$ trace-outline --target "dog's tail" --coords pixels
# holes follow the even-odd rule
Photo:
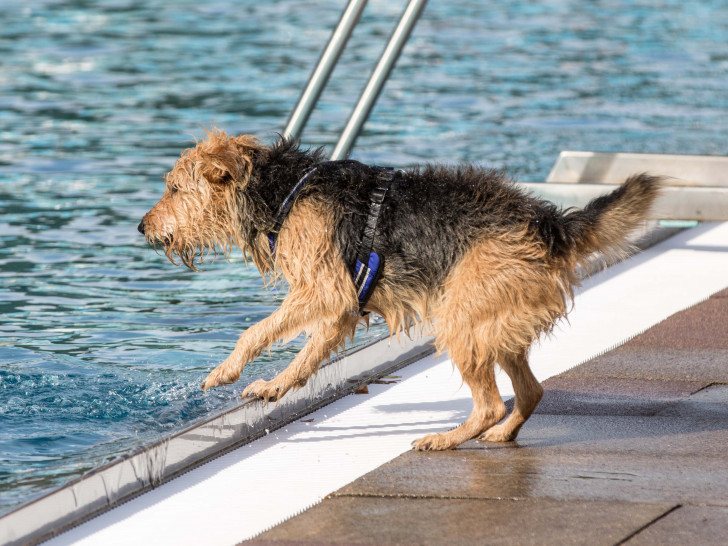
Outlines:
[[[577,262],[585,259],[595,252],[608,253],[618,253],[625,248],[627,238],[646,217],[661,189],[664,178],[643,173],[631,176],[619,188],[608,194],[592,200],[585,208],[567,210],[561,216],[557,233],[552,233],[546,239],[553,255],[568,257]]]

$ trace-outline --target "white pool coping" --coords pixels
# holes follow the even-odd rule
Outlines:
[[[113,545],[118,544],[230,545],[252,537],[319,502],[325,496],[410,449],[410,441],[425,434],[446,430],[465,420],[472,406],[468,390],[446,356],[431,355],[398,371],[397,383],[369,385],[369,394],[347,396],[287,426],[190,471],[55,538],[49,544]],[[570,368],[629,339],[672,314],[701,301],[728,285],[728,223],[708,223],[685,231],[585,281],[578,294],[568,323],[562,323],[553,336],[532,349],[531,366],[540,381]],[[502,372],[497,378],[504,398],[512,395],[510,384]]]

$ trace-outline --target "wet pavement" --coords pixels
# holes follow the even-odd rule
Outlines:
[[[257,544],[366,543],[390,544],[463,543],[512,544],[726,544],[728,537],[728,288],[703,302],[674,315],[617,348],[544,382],[545,397],[515,442],[496,444],[466,443],[457,450],[439,453],[407,452],[328,496],[323,502],[249,541]],[[277,485],[285,495],[285,484]]]

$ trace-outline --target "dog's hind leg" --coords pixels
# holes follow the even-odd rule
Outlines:
[[[328,357],[334,350],[343,345],[347,337],[351,337],[358,321],[358,317],[350,315],[345,315],[339,318],[321,319],[314,326],[309,340],[287,368],[271,381],[258,380],[249,385],[241,395],[262,398],[266,403],[272,399],[279,399],[283,396],[292,388],[296,389],[304,386],[310,377],[316,373],[322,361]]]
[[[503,423],[495,425],[488,429],[479,439],[497,442],[510,441],[515,439],[522,425],[530,416],[542,398],[543,388],[530,370],[527,355],[527,349],[517,354],[509,354],[501,355],[499,362],[502,368],[511,379],[515,393],[514,409]]]
[[[472,412],[466,422],[454,429],[445,433],[433,434],[424,437],[413,442],[413,447],[420,451],[453,449],[462,443],[476,437],[489,427],[503,418],[506,413],[506,408],[498,392],[495,381],[493,362],[478,365],[464,369],[460,366],[463,378],[470,388],[472,393],[474,405]]]
[[[539,332],[541,322],[550,320],[554,312],[543,308],[548,299],[542,295],[544,280],[549,280],[547,268],[539,267],[541,247],[524,239],[522,234],[515,233],[482,240],[474,245],[451,272],[444,283],[439,301],[433,311],[437,332],[437,345],[440,350],[447,349],[453,362],[457,365],[465,382],[470,386],[474,400],[473,414],[462,426],[445,434],[430,436],[416,441],[414,445],[419,449],[449,449],[490,429],[504,437],[512,438],[540,400],[541,387],[529,371],[525,353],[503,359],[502,366],[512,376],[516,391],[517,407],[505,426],[492,428],[505,416],[506,410],[495,384],[494,364],[503,354],[510,355],[529,345],[531,341]],[[563,306],[561,293],[556,292],[555,300]]]

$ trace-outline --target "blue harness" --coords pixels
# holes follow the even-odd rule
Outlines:
[[[402,172],[386,167],[375,167],[381,171],[377,178],[377,185],[370,195],[370,204],[366,224],[360,239],[354,265],[348,264],[357,293],[358,304],[360,313],[365,314],[362,310],[369,299],[383,270],[384,257],[373,251],[374,240],[379,216],[385,197],[393,182]],[[268,235],[271,252],[275,256],[275,249],[278,236],[283,224],[294,204],[297,196],[300,192],[309,178],[323,166],[330,165],[341,165],[357,163],[351,160],[322,162],[305,173],[283,201],[274,220],[274,228]]]

